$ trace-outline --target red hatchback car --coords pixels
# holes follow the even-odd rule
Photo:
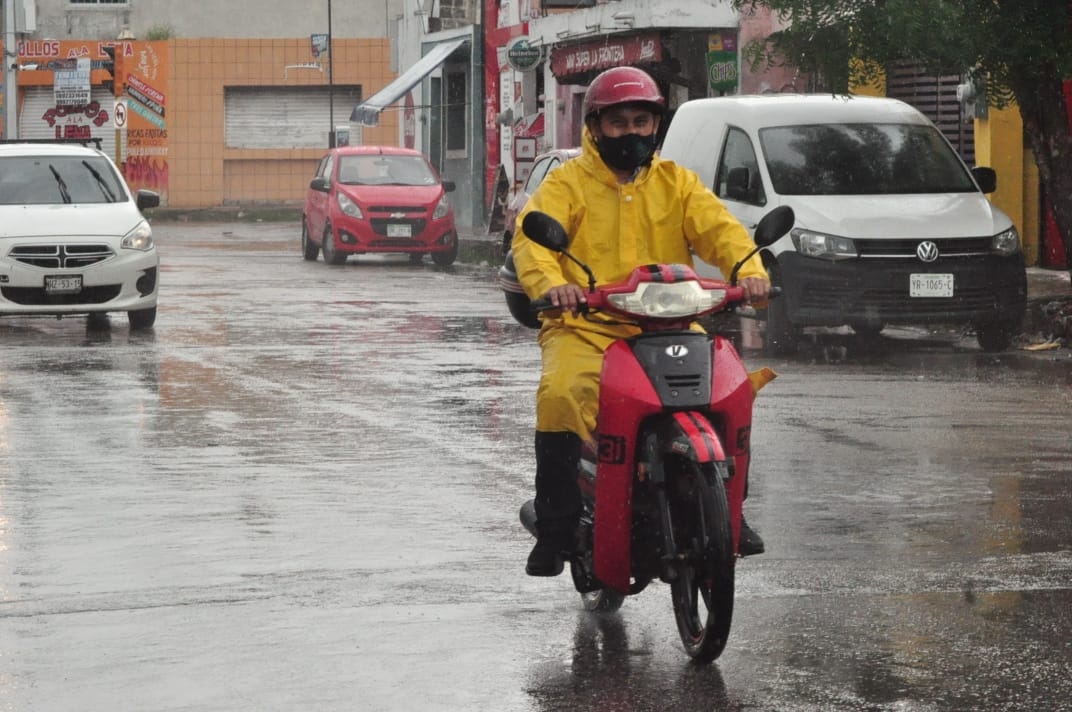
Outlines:
[[[307,192],[303,211],[302,250],[304,259],[314,261],[322,250],[326,264],[341,265],[351,255],[369,253],[408,253],[411,261],[418,262],[428,253],[437,265],[445,266],[454,263],[459,250],[453,210],[445,194],[455,189],[454,182],[441,180],[436,170],[422,153],[406,148],[379,146],[347,146],[329,150],[321,160]]]

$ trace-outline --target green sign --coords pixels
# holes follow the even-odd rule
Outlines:
[[[532,70],[541,62],[543,54],[542,47],[532,45],[528,37],[522,36],[511,39],[506,46],[506,61],[514,70],[522,72]]]
[[[708,51],[706,60],[709,86],[712,96],[736,91],[738,84],[737,53],[730,51]]]

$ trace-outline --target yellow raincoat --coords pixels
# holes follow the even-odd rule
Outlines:
[[[530,298],[540,298],[556,285],[575,284],[587,289],[587,276],[574,262],[532,242],[521,229],[524,216],[534,209],[558,219],[570,236],[570,252],[592,269],[600,285],[620,281],[636,267],[656,263],[693,264],[692,252],[729,275],[734,265],[755,246],[745,228],[692,171],[657,156],[629,183],[621,184],[599,156],[592,136],[585,128],[582,155],[561,165],[547,176],[517,218],[512,245],[518,279]],[[537,430],[547,432],[569,431],[588,439],[594,429],[598,400],[598,384],[603,352],[613,341],[637,333],[635,326],[600,323],[598,315],[588,319],[566,313],[554,316],[544,315],[539,339],[544,365],[537,397]],[[767,276],[758,254],[743,265],[738,277]]]

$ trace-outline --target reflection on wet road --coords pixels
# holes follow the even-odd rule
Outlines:
[[[753,436],[755,470],[746,512],[767,540],[768,554],[740,562],[734,629],[725,655],[712,667],[689,666],[678,642],[667,585],[654,584],[610,616],[584,615],[568,581],[525,578],[522,565],[530,543],[515,514],[531,490],[533,402],[539,360],[532,333],[511,322],[489,267],[410,265],[406,259],[364,258],[339,268],[301,261],[295,225],[166,225],[156,229],[163,260],[161,307],[154,332],[133,335],[118,314],[107,328],[88,328],[84,320],[0,320],[0,710],[681,710],[1069,710],[1072,651],[1072,444],[1068,425],[1072,380],[1068,363],[978,352],[967,339],[891,332],[870,348],[838,335],[820,336],[792,361],[747,357],[782,374],[760,396]]]

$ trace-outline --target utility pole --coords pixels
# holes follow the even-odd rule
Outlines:
[[[4,117],[3,134],[3,139],[14,139],[18,137],[17,124],[17,73],[18,51],[15,23],[15,0],[0,0],[3,7],[3,50],[2,54],[3,66],[2,70],[3,90],[3,113]]]
[[[332,5],[331,0],[327,0],[327,9],[328,19],[327,29],[328,61],[329,115],[329,148],[335,148],[338,143],[338,138],[334,121],[333,73],[333,49],[332,45],[333,41],[332,30]]]

